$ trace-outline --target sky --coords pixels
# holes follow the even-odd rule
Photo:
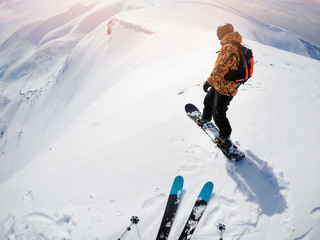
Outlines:
[[[268,23],[288,30],[300,36],[311,43],[320,46],[320,0],[286,0],[284,1],[270,0],[201,0],[204,1],[218,2],[230,6],[235,9],[246,13],[251,16]],[[44,0],[30,0],[26,1],[20,0],[0,0],[0,43],[4,41],[11,33],[23,24],[32,22],[37,20],[46,19],[58,12],[63,12],[72,6],[77,3],[90,4],[97,2],[99,0],[73,0],[65,1],[61,0],[49,1],[44,2]],[[165,0],[147,0],[156,2],[167,1]]]
[[[236,0],[223,0],[222,3],[237,9],[251,16],[268,23],[290,31],[302,37],[309,42],[320,46],[320,0],[288,0],[284,1],[270,0],[244,0],[240,1]]]
[[[51,1],[39,0],[30,0],[26,1],[22,0],[0,0],[0,43],[4,41],[8,36],[20,27],[25,24],[30,23],[35,21],[44,20],[61,13],[66,11],[74,5],[78,3],[87,4],[91,4],[98,1],[96,0],[70,0],[66,1],[60,0]]]

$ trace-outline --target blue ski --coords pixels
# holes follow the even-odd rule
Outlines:
[[[156,240],[167,240],[174,220],[181,197],[184,180],[182,176],[177,176],[173,182],[169,197],[167,202],[164,214],[161,223],[158,234]]]
[[[190,240],[202,216],[205,210],[212,193],[214,187],[213,183],[209,181],[203,187],[194,205],[190,215],[186,224],[179,238],[179,240]]]

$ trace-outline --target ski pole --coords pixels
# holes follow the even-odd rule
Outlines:
[[[220,223],[217,225],[217,227],[220,231],[220,239],[218,240],[223,240],[223,236],[222,238],[223,233],[226,229],[225,225]]]
[[[130,224],[126,229],[117,240],[119,240],[123,239],[123,238],[126,234],[128,232],[131,230],[131,226],[134,224],[137,224],[139,222],[139,218],[137,216],[133,216],[130,220],[131,222]]]

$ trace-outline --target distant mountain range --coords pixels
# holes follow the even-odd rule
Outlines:
[[[311,58],[318,60],[320,60],[320,47],[314,45],[308,42],[301,38],[300,39],[300,40],[305,46]]]

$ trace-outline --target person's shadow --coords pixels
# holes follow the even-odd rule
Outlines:
[[[262,214],[269,216],[282,213],[286,210],[287,206],[286,200],[284,195],[279,191],[286,188],[286,184],[282,176],[277,177],[275,173],[273,172],[273,168],[268,165],[267,162],[260,159],[250,151],[246,151],[246,158],[241,161],[230,168],[228,172],[233,179],[236,183],[239,190],[246,196],[248,201],[254,202],[258,204],[261,208]]]

